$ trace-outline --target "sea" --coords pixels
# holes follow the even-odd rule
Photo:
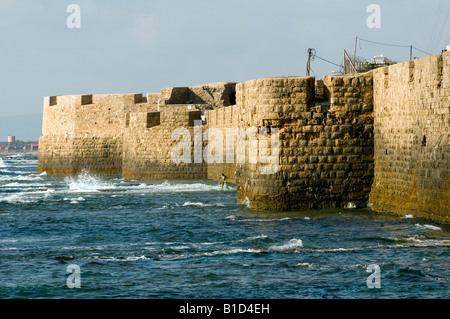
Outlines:
[[[44,173],[37,175],[37,160],[17,156],[0,159],[0,299],[224,299],[446,299],[450,297],[450,227],[410,215],[400,216],[374,212],[370,209],[357,209],[350,202],[347,208],[316,211],[260,212],[249,209],[247,201],[237,204],[236,185],[230,185],[230,191],[224,192],[217,181],[200,180],[190,181],[149,181],[125,180],[120,177],[99,177],[86,172],[74,177],[52,177]]]

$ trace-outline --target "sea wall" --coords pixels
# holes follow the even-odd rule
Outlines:
[[[450,52],[383,68],[373,71],[374,76],[375,152],[375,176],[370,201],[375,210],[420,216],[443,222],[450,222],[450,174],[449,169],[450,157]]]
[[[85,169],[93,174],[120,175],[128,179],[162,180],[167,179],[219,179],[222,172],[237,185],[237,202],[249,201],[250,208],[260,210],[290,210],[372,206],[374,210],[421,216],[442,222],[449,222],[450,83],[450,52],[439,55],[398,64],[362,74],[342,76],[326,76],[322,81],[311,77],[279,77],[253,80],[241,83],[221,82],[192,87],[163,88],[160,93],[142,94],[57,96],[44,98],[44,119],[39,151],[39,172],[45,171],[50,175],[75,175]]]

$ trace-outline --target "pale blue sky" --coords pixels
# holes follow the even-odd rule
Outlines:
[[[374,41],[396,44],[413,45],[427,52],[438,54],[450,40],[450,2],[446,0],[390,0],[376,1],[352,0],[314,1],[292,0],[147,0],[70,0],[0,0],[0,117],[41,113],[43,97],[51,95],[159,92],[163,87],[196,85],[221,81],[241,82],[257,78],[287,75],[304,75],[308,47],[315,48],[318,56],[341,64],[343,48],[353,53],[355,36]],[[409,48],[385,47],[362,42],[358,48],[358,56],[371,57],[381,53],[394,60],[403,61],[409,59]],[[71,2],[81,6],[81,29],[68,29],[66,8]],[[365,10],[373,2],[381,7],[381,29],[369,29],[365,23],[369,15]],[[312,70],[318,78],[339,68],[317,59],[312,64]],[[415,50],[414,56],[422,57],[427,55]]]

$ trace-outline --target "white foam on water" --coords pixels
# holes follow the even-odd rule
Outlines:
[[[356,209],[357,207],[354,203],[350,202],[344,207],[347,209]]]
[[[105,182],[94,176],[91,176],[88,172],[84,171],[75,178],[72,177],[64,179],[68,185],[71,192],[78,193],[85,193],[98,192],[102,190],[115,189],[114,185]]]
[[[282,218],[272,218],[250,219],[245,219],[245,221],[260,222],[266,222],[283,221],[290,220],[293,218],[289,217],[284,217]]]
[[[66,201],[70,201],[70,204],[77,204],[81,201],[85,201],[85,198],[84,198],[80,196],[75,198],[66,197],[62,200]]]
[[[50,189],[35,191],[34,192],[32,187],[29,191],[26,191],[18,193],[11,194],[0,198],[0,202],[3,202],[11,204],[22,204],[35,203],[41,200],[43,200],[47,199],[57,192],[53,189]]]
[[[55,190],[53,189],[46,189],[48,190],[44,191],[44,199],[46,199],[52,196],[55,192]]]
[[[11,204],[16,204],[20,203],[24,204],[37,202],[39,200],[31,198],[29,195],[29,193],[16,193],[18,194],[14,194],[10,195],[0,198],[0,202],[5,202]]]
[[[311,220],[311,218],[309,217],[304,217],[304,220]]]
[[[201,256],[210,256],[225,255],[229,255],[243,253],[259,253],[263,252],[259,249],[251,249],[253,248],[245,249],[239,248],[235,248],[233,249],[222,250],[218,250],[211,252],[206,252],[199,254],[196,255]]]
[[[442,231],[442,228],[438,227],[439,226],[429,225],[423,225],[423,227],[425,227],[427,229],[438,231]]]
[[[411,214],[408,214],[404,216],[401,218],[407,219],[411,219],[415,217]]]
[[[59,249],[66,250],[72,250],[77,249],[79,250],[84,249],[87,247],[79,246],[64,246]]]
[[[209,257],[216,256],[224,255],[245,254],[249,253],[251,254],[264,252],[260,249],[246,248],[232,248],[228,249],[226,248],[224,249],[220,249],[212,251],[207,251],[192,253],[186,252],[178,254],[166,254],[163,248],[161,252],[161,258],[162,256],[166,259],[173,260],[189,258]],[[149,246],[147,249],[152,250],[156,250],[150,247]],[[174,247],[169,247],[172,248]],[[187,247],[190,248],[192,247]]]
[[[3,185],[2,187],[19,188],[26,188],[24,187],[33,188],[38,188],[51,186],[51,184],[47,183],[39,183],[33,184],[29,183],[25,183],[13,182],[15,183],[11,183]]]
[[[346,248],[307,249],[307,251],[322,252],[326,253],[327,252],[346,252],[367,250],[386,249],[393,249],[413,247],[450,247],[450,240],[445,240],[423,239],[424,240],[419,239],[415,236],[416,237],[400,238],[397,240],[404,242],[400,244],[386,245],[378,245],[362,247]],[[390,238],[391,240],[394,238]]]
[[[6,171],[9,173],[11,173],[17,175],[27,175],[31,173],[28,171],[14,170],[10,168]]]
[[[226,243],[222,241],[221,241],[219,242],[207,242],[195,243],[192,245],[196,248],[200,247],[203,248],[204,246],[208,246],[222,244]]]
[[[268,237],[267,235],[261,234],[262,235],[253,236],[246,238],[245,241],[250,240],[248,241],[260,239],[264,239]]]
[[[450,240],[419,240],[415,239],[410,243],[402,244],[369,246],[367,247],[342,248],[304,249],[302,240],[294,238],[288,242],[283,244],[272,245],[267,248],[231,248],[217,249],[213,251],[202,251],[194,253],[185,252],[180,254],[165,254],[164,249],[161,252],[164,257],[171,260],[189,258],[193,258],[223,255],[229,255],[247,253],[296,253],[300,251],[306,251],[328,253],[340,253],[375,249],[395,249],[413,247],[431,247],[439,246],[450,247]],[[308,263],[299,263],[297,267],[315,268],[315,265]],[[179,246],[169,247],[175,249],[189,249],[193,247],[184,245],[180,242]],[[364,268],[364,265],[358,264],[347,266],[353,268]],[[154,247],[146,247],[146,249],[155,251],[161,249]],[[265,235],[253,236],[254,239],[260,236],[265,239]],[[198,245],[194,245],[195,248],[202,248]],[[214,245],[219,243],[210,243]],[[150,245],[154,243],[146,243]]]
[[[340,268],[347,269],[368,269],[366,268],[370,265],[362,264],[356,264],[354,265],[346,265],[340,266]]]
[[[251,241],[255,240],[268,238],[268,236],[262,234],[260,235],[253,236],[238,240],[237,242],[242,242]]]
[[[432,225],[424,224],[426,225],[415,224],[414,226],[419,229],[430,230],[438,231],[442,231],[442,228]]]
[[[334,248],[316,249],[312,249],[308,251],[321,252],[342,252],[357,251],[366,249],[381,248],[379,247],[385,248],[389,248],[386,246],[379,246],[373,247],[375,246],[371,246],[367,247],[351,248]]]
[[[244,201],[241,203],[239,204],[247,207],[251,206],[250,205],[250,201],[248,197],[245,197]]]
[[[446,247],[450,247],[450,240],[442,239],[419,239],[412,237],[411,237],[407,239],[411,241],[411,244],[406,245],[408,246],[419,247],[440,247],[438,246]]]
[[[40,173],[39,176],[47,176],[48,175],[47,172],[43,171],[45,172]]]
[[[303,248],[303,244],[302,240],[294,238],[295,239],[292,239],[287,243],[279,245],[274,245],[269,247],[268,250],[268,251],[273,252],[288,252],[297,251],[302,248]]]
[[[73,204],[79,204],[80,201],[84,201],[86,200],[82,197],[78,197],[73,199],[72,199],[70,203]]]
[[[119,185],[116,185],[116,189],[121,190],[125,190],[129,193],[145,193],[143,194],[152,193],[177,193],[188,192],[186,193],[195,192],[205,192],[217,190],[217,186],[208,184],[200,183],[170,183],[166,181],[162,183],[155,183],[149,184],[143,183],[136,185],[124,185],[124,183],[119,183]]]
[[[423,240],[423,236],[415,235],[414,236],[404,237],[391,237],[385,238],[385,239],[402,242],[422,242],[421,237]]]
[[[181,206],[198,206],[202,207],[211,206],[210,204],[206,204],[199,202],[186,202]]]
[[[41,177],[37,175],[18,175],[14,176],[8,175],[1,175],[0,177],[0,181],[23,181],[35,181],[42,180],[42,177]]]
[[[0,158],[0,168],[4,168],[8,167],[6,163],[4,162],[2,158]]]
[[[177,250],[183,250],[192,248],[190,246],[182,245],[176,245],[175,246],[171,246],[168,248],[172,249]]]
[[[93,256],[92,259],[104,261],[128,261],[126,262],[135,261],[146,261],[150,259],[144,256],[137,256],[119,257],[107,257],[97,256]]]
[[[205,252],[201,252],[192,254],[184,254],[180,256],[172,256],[176,258],[199,257],[210,256],[225,255],[229,255],[245,253],[249,253],[253,254],[255,253],[270,252],[296,252],[303,247],[302,241],[298,239],[291,239],[288,243],[280,245],[275,245],[271,246],[266,249],[244,248],[239,248],[223,249]],[[266,236],[261,235],[263,239]]]
[[[211,204],[207,204],[200,202],[190,202],[188,201],[181,205],[181,206],[185,207],[190,206],[207,207],[211,207],[216,206],[221,207],[225,206],[221,203]]]

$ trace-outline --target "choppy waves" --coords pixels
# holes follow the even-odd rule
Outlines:
[[[157,242],[147,243],[138,250],[142,253],[135,255],[100,255],[96,254],[88,257],[82,257],[83,260],[100,260],[105,262],[112,261],[126,261],[130,262],[145,261],[192,259],[193,260],[201,258],[240,255],[259,255],[264,256],[268,254],[279,254],[298,255],[299,257],[321,255],[335,254],[379,250],[380,252],[386,249],[402,249],[410,247],[450,247],[450,240],[440,240],[409,238],[398,239],[402,243],[387,245],[371,245],[364,247],[330,248],[321,248],[305,247],[302,239],[295,238],[285,241],[277,241],[265,235],[259,235],[257,236],[250,236],[243,240],[231,242],[202,242],[198,243],[174,242]],[[307,263],[302,264],[298,263],[298,267],[312,267],[312,265]],[[86,253],[90,255],[92,254],[88,248]],[[96,252],[100,249],[96,248],[92,250]],[[69,250],[74,247],[68,247]],[[123,250],[129,250],[124,247]]]
[[[6,270],[0,269],[0,281],[26,282],[31,274],[22,265],[45,265],[42,272],[50,283],[44,283],[52,296],[65,297],[59,286],[65,281],[65,268],[69,263],[82,266],[83,286],[93,282],[103,284],[114,296],[119,290],[123,297],[148,296],[157,290],[156,296],[170,297],[167,291],[182,291],[184,297],[202,298],[206,296],[229,297],[257,297],[298,298],[296,291],[307,291],[307,282],[311,285],[309,297],[320,298],[332,291],[338,293],[346,291],[338,297],[360,297],[363,288],[354,288],[365,284],[367,264],[377,263],[382,267],[383,275],[394,281],[383,294],[411,279],[415,284],[410,294],[394,293],[381,296],[392,297],[423,297],[433,291],[438,296],[449,292],[442,284],[448,283],[448,252],[450,237],[447,226],[434,223],[410,216],[399,217],[378,215],[352,207],[341,214],[341,209],[327,213],[307,212],[283,213],[250,211],[248,199],[240,204],[236,204],[236,193],[222,192],[217,182],[204,181],[180,182],[176,181],[150,182],[127,180],[117,177],[102,178],[85,172],[77,176],[62,178],[36,174],[36,162],[20,160],[5,160],[0,162],[0,257]],[[40,297],[38,288],[23,287],[10,294],[0,286],[0,296],[15,297],[31,296]],[[86,296],[96,298],[103,288],[93,286],[85,290]],[[158,282],[149,288],[135,289],[142,282]],[[76,291],[71,291],[70,297],[79,296]]]
[[[39,201],[67,201],[68,196],[75,196],[70,198],[70,204],[76,204],[87,199],[80,200],[81,196],[102,194],[104,196],[116,197],[133,195],[140,196],[148,196],[154,194],[166,194],[169,196],[172,194],[213,192],[220,191],[220,186],[214,183],[192,182],[152,182],[146,183],[135,181],[126,181],[120,178],[102,178],[92,175],[85,171],[77,176],[62,178],[50,178],[45,172],[41,174],[36,174],[34,170],[23,168],[29,166],[35,169],[35,165],[25,165],[21,162],[14,165],[8,164],[3,161],[0,164],[2,168],[0,176],[0,202],[12,204],[26,204],[35,203]],[[224,204],[218,203],[205,203],[198,201],[186,201],[182,203],[172,203],[173,206],[192,207],[220,207]]]

